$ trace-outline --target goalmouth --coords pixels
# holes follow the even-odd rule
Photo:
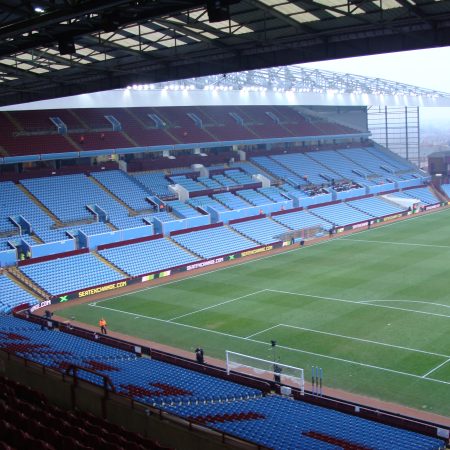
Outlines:
[[[226,368],[228,376],[231,371],[248,375],[252,375],[261,378],[268,378],[278,383],[297,387],[301,390],[301,395],[304,395],[304,369],[284,364],[277,361],[271,361],[252,356],[242,354],[226,350]]]

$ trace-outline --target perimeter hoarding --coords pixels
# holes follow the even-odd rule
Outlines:
[[[225,262],[266,252],[279,248],[291,245],[290,241],[281,241],[269,245],[261,246],[235,253],[196,262],[148,274],[141,275],[136,277],[119,280],[113,283],[93,287],[56,296],[51,299],[51,304],[58,304],[77,299],[85,298],[93,295],[112,291],[129,286],[135,285],[170,276],[179,273],[201,269]]]

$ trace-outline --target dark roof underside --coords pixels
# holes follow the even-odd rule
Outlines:
[[[6,105],[124,87],[136,83],[148,83],[297,63],[450,45],[450,0],[361,0],[357,1],[331,0],[247,0],[235,1],[155,0],[117,1],[97,0],[57,0],[27,1],[3,0],[0,4],[0,105]],[[219,14],[217,21],[210,20],[215,14]]]

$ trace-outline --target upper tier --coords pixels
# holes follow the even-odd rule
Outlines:
[[[273,139],[292,139],[298,137],[320,136],[359,135],[366,133],[340,124],[302,113],[288,106],[209,106],[205,107],[188,106],[182,107],[97,108],[89,109],[73,109],[0,112],[0,155],[9,156],[39,155],[46,154],[140,147],[154,147],[214,143],[231,141],[240,142]]]

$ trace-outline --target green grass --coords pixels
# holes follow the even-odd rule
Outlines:
[[[448,273],[450,265],[450,209],[336,239],[252,261],[241,260],[237,265],[91,304],[75,305],[60,312],[66,317],[96,325],[100,316],[104,316],[113,330],[189,350],[202,345],[206,355],[224,359],[225,349],[271,359],[270,340],[277,339],[280,362],[304,368],[308,380],[312,365],[324,368],[324,385],[450,416],[450,301]]]

